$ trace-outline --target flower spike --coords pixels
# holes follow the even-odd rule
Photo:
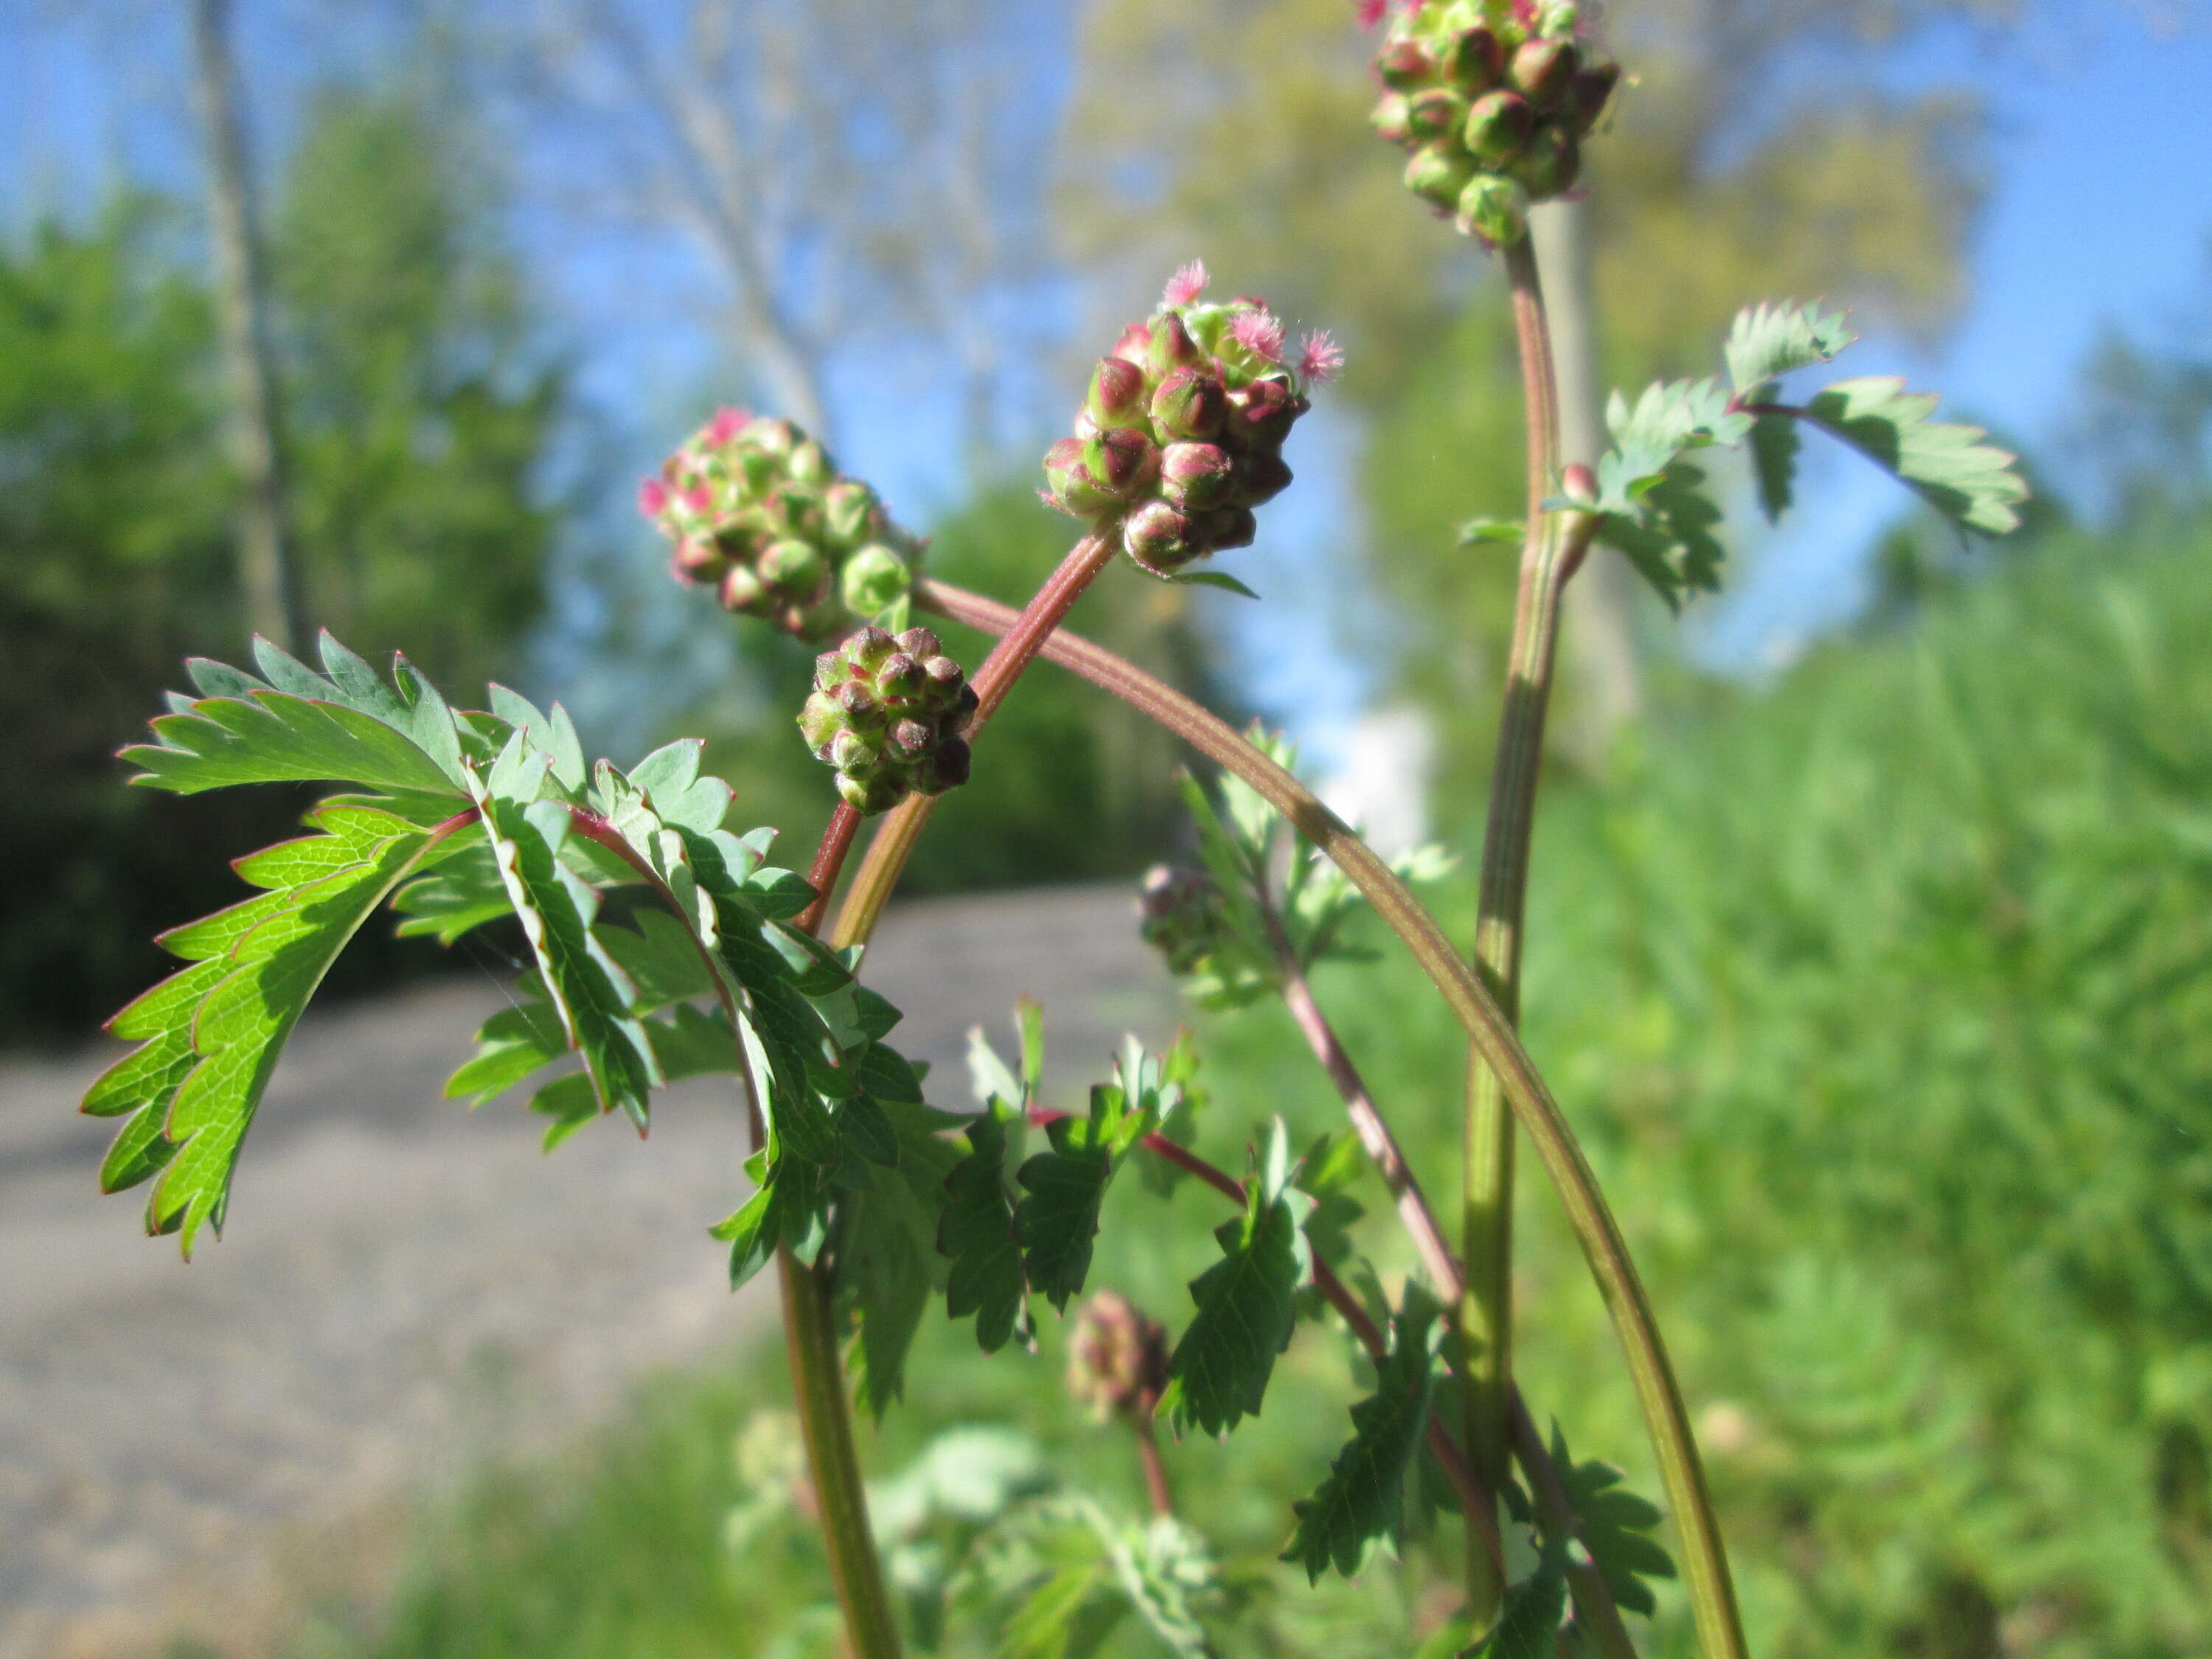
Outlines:
[[[1044,457],[1046,502],[1113,538],[1132,562],[1161,578],[1216,551],[1249,545],[1255,532],[1252,510],[1286,487],[1291,476],[1279,453],[1290,429],[1308,410],[1307,387],[1334,373],[1341,357],[1326,335],[1310,336],[1296,365],[1285,361],[1284,325],[1261,301],[1246,297],[1212,305],[1198,299],[1209,278],[1202,262],[1194,260],[1176,271],[1154,315],[1124,330],[1110,354],[1098,362],[1071,436],[1054,444]]]
[[[1407,188],[1468,233],[1498,246],[1517,242],[1525,234],[1530,204],[1572,194],[1580,176],[1583,144],[1604,113],[1620,79],[1619,65],[1602,57],[1590,40],[1598,8],[1592,0],[1521,0],[1490,21],[1470,22],[1468,8],[1456,0],[1411,0],[1391,15],[1374,64],[1385,90],[1370,118],[1379,134],[1410,153],[1403,178]]]
[[[804,641],[817,643],[878,616],[906,597],[925,543],[896,526],[869,486],[840,474],[822,446],[790,422],[726,406],[639,487],[638,508],[675,544],[672,568],[679,580],[714,587],[726,610],[761,617]]]

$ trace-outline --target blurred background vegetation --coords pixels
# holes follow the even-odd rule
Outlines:
[[[634,479],[721,400],[791,411],[879,479],[949,579],[1018,600],[1062,550],[1066,529],[1033,501],[1034,463],[1098,344],[1189,254],[1344,340],[1352,366],[1293,459],[1321,498],[1285,497],[1238,568],[1270,596],[1259,623],[1129,579],[1101,584],[1083,626],[1227,709],[1302,722],[1351,704],[1421,709],[1440,742],[1431,803],[1440,836],[1473,854],[1513,575],[1454,528],[1518,505],[1519,400],[1501,291],[1462,241],[1413,210],[1365,126],[1365,56],[1342,0],[1100,0],[1066,14],[991,0],[363,4],[285,0],[233,19],[283,522],[307,617],[366,651],[402,647],[451,690],[498,678],[574,706],[590,740],[618,757],[678,731],[707,736],[751,816],[809,845],[830,796],[788,725],[805,655],[676,590],[625,503]],[[2027,533],[1973,549],[1895,512],[1858,540],[1848,623],[1715,669],[1654,600],[1601,571],[1580,581],[1554,777],[1540,827],[1527,1004],[1532,1048],[1561,1088],[1654,1280],[1708,1440],[1761,1653],[2197,1656],[2212,1636],[2212,292],[2166,324],[2120,319],[2069,376],[2064,422],[2011,435],[2050,490]],[[0,805],[0,1042],[70,1042],[161,971],[149,934],[233,897],[222,859],[284,832],[301,802],[168,801],[121,790],[113,762],[191,653],[234,654],[252,624],[225,289],[183,13],[114,3],[1,25],[61,65],[43,111],[118,110],[88,148],[74,113],[0,174],[0,720],[29,763]],[[1973,307],[1997,125],[1987,83],[1913,69],[1929,39],[2001,42],[2052,9],[1997,0],[1617,0],[1607,24],[1641,79],[1594,158],[1581,234],[1601,383],[1705,371],[1731,312],[1760,296],[1827,295],[1894,355],[1934,354]],[[302,1652],[456,1656],[726,1653],[732,1628],[775,1631],[781,1653],[830,1652],[803,1534],[773,1567],[715,1553],[726,1512],[749,1497],[728,1451],[768,1383],[753,1372],[670,1381],[608,1444],[492,1480],[434,1524],[395,1601],[307,1631]],[[911,878],[934,890],[1127,876],[1179,844],[1170,746],[1048,672],[1009,704],[975,784],[951,799]],[[1240,1559],[1273,1554],[1284,1508],[1340,1439],[1348,1366],[1307,1340],[1230,1468],[1197,1443],[1175,1453],[1194,1518]],[[941,1330],[872,1456],[888,1469],[949,1425],[1001,1417],[1133,1504],[1134,1467],[1057,1395],[1057,1333],[1039,1360],[978,1361]],[[1584,1450],[1639,1467],[1634,1413],[1562,1227],[1531,1202],[1527,1376]],[[1435,1158],[1450,1157],[1454,1034],[1394,961],[1320,988],[1374,1084]],[[1279,1653],[1403,1654],[1437,1614],[1419,1551],[1358,1590],[1310,1598],[1258,1565],[1250,1635]],[[1267,1111],[1316,1133],[1332,1114],[1287,1030],[1261,1013],[1201,1024],[1220,1163]],[[1188,1194],[1110,1246],[1099,1276],[1175,1320],[1214,1218]],[[357,989],[439,964],[386,941],[348,964]],[[1731,544],[1738,578],[1788,553],[1751,531]],[[1671,1602],[1658,1647],[1689,1650]]]

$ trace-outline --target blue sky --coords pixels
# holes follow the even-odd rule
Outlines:
[[[2212,0],[2041,0],[2017,33],[1948,28],[1919,39],[1893,66],[1899,87],[1972,87],[1991,106],[1990,195],[1972,248],[1972,297],[1958,326],[1932,354],[1877,338],[1853,349],[1850,373],[1897,372],[1945,394],[1947,413],[1987,421],[2043,451],[2062,441],[2082,357],[2108,321],[2140,317],[2151,332],[2205,289],[2212,269]],[[197,191],[179,8],[107,0],[79,11],[11,6],[0,17],[0,222],[46,205],[84,204],[118,171]],[[558,301],[557,326],[579,349],[586,384],[601,405],[632,413],[614,432],[623,454],[606,469],[620,492],[707,392],[706,347],[679,248],[669,241],[568,241],[538,220],[520,227]],[[1327,755],[1371,683],[1341,648],[1333,560],[1358,526],[1347,460],[1356,434],[1322,415],[1302,426],[1291,453],[1301,485],[1273,508],[1251,577],[1269,596],[1263,620],[1297,667],[1272,676],[1241,648],[1258,695],[1291,717]],[[1864,550],[1903,504],[1897,490],[1850,456],[1816,466],[1792,522],[1745,550],[1730,593],[1692,617],[1686,636],[1698,658],[1722,668],[1756,668],[1850,613],[1861,599]],[[903,515],[922,522],[957,497],[962,472],[950,404],[927,391],[928,360],[909,353],[835,377],[845,464],[880,480]],[[317,75],[373,55],[392,38],[394,12],[321,0],[240,0],[248,84],[265,149],[282,150],[301,88]],[[1068,76],[1068,12],[1038,13],[1028,94],[1048,106],[1063,96]],[[1048,333],[1078,320],[1070,295],[1045,285],[1022,298],[1025,325]],[[1249,641],[1263,613],[1227,596],[1206,598],[1227,616],[1232,646]],[[595,535],[638,534],[611,505]]]

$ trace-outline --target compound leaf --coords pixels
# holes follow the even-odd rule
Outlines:
[[[948,1315],[955,1319],[975,1314],[977,1340],[984,1352],[994,1352],[1018,1334],[1025,1348],[1031,1344],[1026,1302],[1028,1287],[1005,1176],[1008,1120],[1018,1121],[1018,1109],[995,1097],[967,1122],[969,1152],[945,1175],[945,1197],[935,1241],[939,1252],[951,1259],[946,1285]]]
[[[1832,434],[1898,477],[1945,515],[1963,526],[1997,535],[2019,527],[2018,504],[2027,499],[2027,486],[2014,469],[2016,456],[1981,441],[1987,434],[1971,425],[1932,422],[1929,418],[1940,400],[1933,394],[1911,392],[1899,377],[1877,376],[1842,381],[1826,388],[1796,413]]]
[[[861,1192],[847,1194],[841,1201],[836,1277],[841,1301],[856,1329],[848,1363],[856,1401],[878,1418],[902,1395],[905,1359],[933,1293],[945,1287],[947,1265],[934,1248],[948,1199],[947,1179],[963,1155],[940,1132],[961,1120],[917,1103],[896,1103],[882,1108],[895,1136],[896,1167]]]
[[[1857,338],[1842,314],[1790,302],[1764,302],[1738,312],[1724,349],[1729,379],[1737,393],[1747,398],[1773,380],[1799,368],[1830,362]]]
[[[1667,1552],[1653,1534],[1662,1516],[1656,1506],[1623,1486],[1621,1471],[1601,1461],[1576,1464],[1556,1423],[1552,1431],[1552,1453],[1577,1520],[1577,1534],[1595,1563],[1619,1606],[1650,1616],[1656,1612],[1656,1600],[1646,1579],[1674,1577],[1676,1571]]]
[[[1498,1622],[1479,1641],[1463,1651],[1460,1659],[1552,1659],[1566,1607],[1566,1587],[1563,1560],[1556,1550],[1547,1551],[1534,1574],[1509,1588]]]

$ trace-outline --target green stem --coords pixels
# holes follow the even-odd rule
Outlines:
[[[1346,873],[1404,945],[1451,1007],[1483,1060],[1498,1077],[1508,1104],[1546,1169],[1606,1304],[1624,1354],[1680,1534],[1683,1577],[1708,1659],[1748,1659],[1726,1554],[1685,1404],[1650,1303],[1618,1226],[1568,1123],[1496,1002],[1433,918],[1363,841],[1297,780],[1203,707],[1100,647],[1061,632],[1046,642],[1043,653],[1131,704],[1247,782]],[[1010,627],[1015,613],[996,602],[927,580],[917,590],[923,606],[989,632]]]
[[[1115,543],[1111,536],[1093,532],[1076,544],[1000,639],[971,681],[979,702],[966,734],[971,744],[1055,627],[1113,557]],[[891,812],[872,840],[839,913],[831,943],[842,949],[869,939],[936,804],[937,798],[913,795]]]
[[[1525,533],[1508,673],[1480,877],[1474,958],[1478,969],[1507,1021],[1517,1024],[1521,943],[1534,808],[1556,653],[1560,598],[1566,568],[1558,522],[1545,508],[1559,457],[1559,396],[1534,241],[1526,238],[1504,250],[1524,387],[1528,442]],[[1471,1054],[1463,1125],[1462,1250],[1468,1272],[1467,1293],[1457,1307],[1464,1375],[1464,1435],[1470,1455],[1492,1474],[1505,1468],[1510,1441],[1507,1401],[1511,1382],[1513,1123],[1492,1068]]]
[[[844,1622],[851,1659],[900,1659],[902,1649],[892,1605],[876,1552],[830,1311],[829,1284],[779,1243],[777,1259],[787,1351],[825,1548]],[[826,825],[809,878],[819,896],[799,921],[810,933],[816,927],[852,842],[858,816],[842,804]],[[686,913],[659,875],[605,819],[578,807],[570,813],[576,830],[630,864],[681,920]],[[763,1145],[765,1115],[743,1054],[736,1069],[748,1096],[747,1124],[752,1151]],[[709,957],[708,973],[733,1031],[738,1029],[740,1014],[725,977]],[[708,948],[694,936],[695,947],[705,957]]]

